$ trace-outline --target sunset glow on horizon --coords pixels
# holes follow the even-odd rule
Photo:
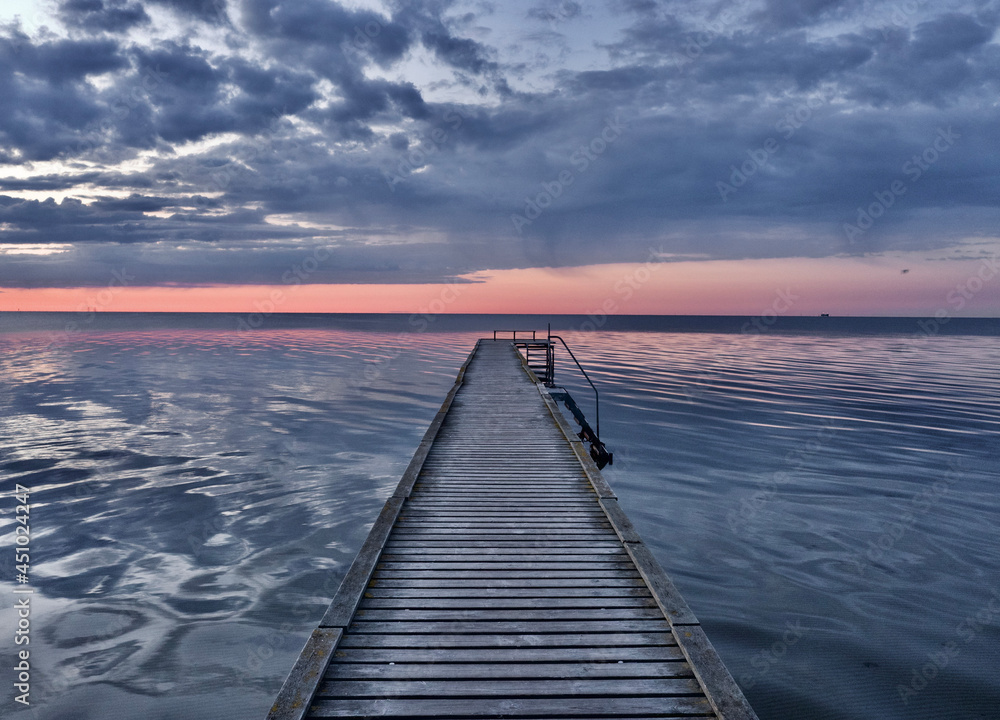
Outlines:
[[[123,286],[115,281],[104,287],[8,289],[0,290],[0,311],[203,312],[263,314],[282,313],[524,314],[753,315],[774,311],[789,315],[868,315],[930,316],[943,309],[956,316],[1000,317],[1000,283],[994,259],[922,262],[919,258],[877,257],[642,263],[484,271],[464,276],[451,283],[393,284],[318,284],[175,286]]]
[[[950,0],[878,13],[869,3],[783,0],[738,4],[721,14],[717,3],[591,3],[530,0],[507,3],[404,3],[273,0],[35,2],[12,0],[0,8],[0,56],[5,64],[6,112],[0,112],[0,310],[383,313],[758,314],[778,303],[786,314],[1000,316],[1000,284],[975,266],[1000,254],[996,84],[1000,15]],[[652,255],[657,267],[648,280],[629,284],[629,277]]]

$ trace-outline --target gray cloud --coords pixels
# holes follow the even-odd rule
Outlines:
[[[994,22],[988,26],[982,24],[972,17],[956,13],[949,13],[919,25],[916,29],[913,53],[916,58],[927,60],[941,60],[959,54],[968,53],[992,39],[996,28]]]
[[[226,0],[148,0],[153,4],[169,8],[183,15],[187,15],[212,24],[222,24],[228,20],[228,4]]]
[[[322,1],[163,2],[217,41],[200,43],[186,30],[156,41],[142,39],[150,15],[128,0],[67,0],[59,11],[74,33],[36,38],[12,27],[0,39],[0,95],[9,100],[0,117],[0,244],[70,244],[74,250],[48,256],[0,255],[0,285],[101,284],[109,266],[127,264],[151,283],[274,282],[302,251],[330,247],[332,260],[310,282],[409,282],[447,279],[479,269],[645,260],[650,248],[720,258],[764,257],[933,248],[995,233],[1000,214],[995,190],[1000,150],[998,12],[969,13],[952,1],[897,18],[866,14],[860,2],[769,0],[757,14],[726,16],[719,4],[616,1],[614,13],[567,3],[537,3],[514,10],[459,10],[448,2],[398,2],[385,15]],[[842,230],[873,197],[900,178],[908,189],[885,217],[852,246]],[[903,169],[950,127],[958,137],[916,180]],[[552,35],[565,44],[559,61],[525,52]],[[748,162],[752,170],[731,194],[719,193]],[[501,39],[502,28],[532,25],[513,41]],[[584,63],[567,50],[592,47]],[[551,23],[552,33],[538,33],[538,21]]]
[[[800,27],[814,24],[824,19],[832,17],[841,17],[864,6],[862,0],[766,0],[764,9],[755,16],[759,23],[767,27]]]
[[[150,24],[150,17],[141,5],[123,0],[67,0],[60,5],[60,16],[69,25],[93,31],[103,31],[117,33],[126,31],[134,27]]]

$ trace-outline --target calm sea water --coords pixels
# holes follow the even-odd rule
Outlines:
[[[7,600],[0,607],[0,707],[5,718],[262,718],[477,337],[501,325],[493,318],[474,330],[401,334],[389,322],[309,322],[236,334],[227,322],[181,319],[147,330],[135,317],[122,326],[33,331],[26,326],[0,333],[0,543],[13,547],[14,484],[31,488],[31,711],[14,704],[14,551],[0,555],[0,577]],[[914,342],[911,334],[853,334],[841,326],[837,332],[561,332],[602,388],[601,432],[616,457],[605,473],[639,530],[676,582],[761,718],[1000,718],[1000,337],[979,335],[938,336]],[[586,410],[591,397],[563,374]]]

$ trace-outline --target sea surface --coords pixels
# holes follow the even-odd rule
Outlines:
[[[747,330],[747,318],[702,319],[298,317],[266,317],[250,332],[232,316],[0,316],[0,547],[0,715],[7,719],[262,719],[477,338],[499,329],[542,329],[551,320],[599,386],[601,433],[616,459],[604,473],[634,523],[689,603],[761,719],[1000,719],[1000,321],[954,322],[934,333],[911,320],[784,319]],[[15,701],[15,590],[30,589],[30,709]],[[15,582],[15,488],[30,489],[30,582]],[[593,421],[593,399],[562,354],[556,372]]]

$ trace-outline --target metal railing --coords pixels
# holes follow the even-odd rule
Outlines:
[[[566,343],[564,339],[557,335],[552,335],[550,332],[549,339],[556,339],[560,341],[592,389],[595,395],[595,430],[598,437],[600,437],[599,393],[595,385]]]
[[[580,437],[591,444],[591,455],[600,468],[613,462],[613,456],[607,449],[600,437],[600,396],[597,387],[563,338],[552,334],[550,325],[545,338],[539,338],[535,330],[494,330],[494,340],[498,340],[498,335],[509,335],[515,347],[524,349],[524,359],[529,368],[549,390],[553,398],[564,403],[581,427]],[[594,392],[595,400],[595,429],[590,426],[583,413],[566,388],[555,384],[555,341],[560,342]],[[545,354],[544,366],[537,361],[531,362],[536,356],[531,352],[544,349]]]
[[[533,340],[537,339],[536,336],[536,331],[532,330],[529,331],[525,330],[494,330],[493,333],[494,337],[492,338],[497,341],[497,333],[506,334],[511,334],[513,341],[518,339],[517,335],[519,332],[523,334],[531,333],[531,339]]]

